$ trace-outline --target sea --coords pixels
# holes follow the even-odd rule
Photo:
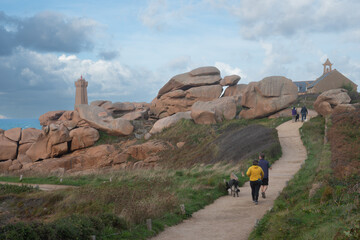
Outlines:
[[[28,128],[32,128],[41,129],[41,127],[40,123],[38,119],[0,119],[0,129],[7,130],[19,127],[23,129]]]

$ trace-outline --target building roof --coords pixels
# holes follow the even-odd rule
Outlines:
[[[318,83],[329,75],[334,71],[338,71],[337,70],[333,70],[330,72],[328,72],[324,74],[318,78],[309,85],[308,88],[312,88],[313,87]]]
[[[293,82],[298,88],[298,92],[301,93],[305,93],[307,91],[308,85],[314,82],[313,80],[309,80],[307,81],[299,81]]]

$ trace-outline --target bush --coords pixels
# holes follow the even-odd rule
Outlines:
[[[125,221],[118,217],[112,214],[104,214],[97,217],[93,216],[75,215],[61,219],[49,224],[45,224],[37,222],[31,223],[30,224],[21,222],[14,224],[9,224],[1,228],[0,229],[0,239],[23,240],[41,240],[60,239],[64,240],[81,239],[89,239],[91,235],[101,236],[103,232],[109,228],[114,228],[118,230],[125,230],[126,226]]]

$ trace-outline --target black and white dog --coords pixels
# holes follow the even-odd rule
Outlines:
[[[227,192],[228,190],[229,195],[233,195],[231,196],[235,197],[235,193],[239,198],[239,194],[240,190],[238,186],[239,182],[238,180],[232,179],[228,182],[225,181],[226,187]]]

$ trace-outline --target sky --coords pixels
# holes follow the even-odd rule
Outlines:
[[[360,84],[360,1],[356,0],[205,0],[107,0],[100,1],[88,0],[38,0],[34,1],[20,0],[0,0],[0,118],[37,118],[48,111],[73,109],[75,100],[75,81],[82,76],[88,81],[88,94],[89,102],[96,100],[109,100],[115,102],[151,102],[161,87],[174,76],[202,66],[216,66],[221,72],[222,77],[233,74],[241,76],[239,84],[259,81],[268,76],[284,76],[295,81],[313,80],[323,74],[323,64],[328,57],[335,68],[358,85]]]

